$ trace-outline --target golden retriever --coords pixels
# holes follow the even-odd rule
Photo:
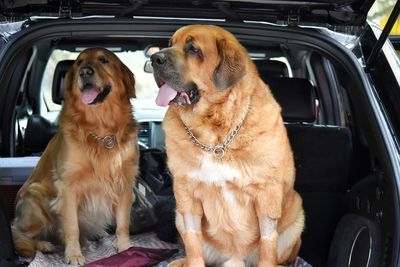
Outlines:
[[[12,224],[13,240],[17,253],[26,257],[32,257],[35,250],[51,251],[55,249],[54,245],[43,239],[55,238],[65,244],[65,262],[76,265],[85,263],[80,246],[80,237],[92,238],[104,235],[107,227],[115,222],[118,247],[119,252],[130,247],[129,230],[129,222],[131,207],[133,200],[133,188],[135,177],[138,171],[138,154],[136,142],[137,134],[137,124],[132,114],[130,98],[135,97],[134,78],[130,70],[111,52],[102,48],[90,48],[81,52],[66,76],[66,99],[60,114],[59,131],[50,141],[33,173],[18,192],[16,200],[16,216]]]
[[[297,256],[301,243],[301,236],[304,226],[304,214],[301,197],[293,188],[295,176],[293,156],[281,114],[281,109],[268,87],[259,77],[257,70],[245,49],[232,34],[217,26],[191,25],[179,29],[171,38],[171,46],[151,55],[155,79],[160,88],[156,103],[162,106],[170,105],[162,124],[165,131],[168,165],[174,177],[174,192],[177,204],[176,225],[185,246],[186,258],[174,261],[169,266],[275,266],[293,261]]]

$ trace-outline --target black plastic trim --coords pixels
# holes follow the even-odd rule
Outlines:
[[[330,25],[346,25],[361,26],[365,24],[367,13],[373,2],[372,0],[348,0],[344,1],[338,0],[333,1],[325,0],[302,1],[290,0],[268,1],[240,1],[224,0],[208,1],[200,0],[196,1],[176,0],[172,2],[160,0],[132,1],[125,0],[113,1],[80,1],[49,1],[45,4],[41,1],[19,1],[0,4],[3,16],[19,17],[38,16],[75,17],[81,17],[99,15],[122,17],[145,16],[160,17],[183,18],[221,19],[229,21],[260,20],[275,23],[281,21],[289,23],[294,20],[296,24],[303,23],[310,23]]]

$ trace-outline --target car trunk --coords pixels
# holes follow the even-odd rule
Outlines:
[[[325,1],[302,2],[284,1],[279,5],[252,3],[243,3],[232,1],[212,3],[192,2],[168,13],[172,17],[209,18],[227,20],[174,20],[159,18],[146,18],[141,16],[162,16],[169,6],[160,1],[149,1],[152,5],[128,4],[122,0],[108,6],[106,15],[120,14],[120,18],[93,18],[80,21],[67,18],[75,14],[88,15],[100,14],[99,6],[82,0],[80,5],[49,5],[37,14],[56,14],[68,17],[51,21],[37,21],[12,37],[3,49],[1,56],[0,84],[9,89],[0,91],[0,113],[5,114],[0,120],[2,131],[1,156],[6,157],[16,157],[27,156],[20,150],[16,122],[20,116],[32,116],[21,111],[27,108],[40,115],[38,82],[29,76],[38,75],[37,70],[46,58],[44,49],[50,51],[56,47],[70,48],[95,45],[109,47],[127,45],[127,49],[143,49],[147,46],[165,47],[174,31],[183,25],[195,23],[220,25],[233,33],[246,47],[251,54],[259,70],[261,78],[270,85],[275,96],[282,106],[290,141],[294,151],[297,173],[295,186],[303,198],[306,217],[306,224],[300,256],[313,266],[341,266],[345,262],[352,266],[395,266],[398,242],[397,230],[398,220],[398,205],[394,174],[387,162],[387,157],[376,117],[368,101],[369,85],[355,55],[357,48],[352,51],[330,37],[335,34],[321,29],[297,27],[303,25],[314,25],[317,21],[348,31],[360,32],[365,22],[365,14],[360,11],[369,8],[372,1],[361,3],[352,0],[344,4]],[[300,116],[289,116],[292,105],[288,99],[296,97],[287,85],[298,87],[304,92],[309,92],[297,81],[308,81],[312,86],[311,93],[304,97],[313,97],[314,119],[309,121]],[[26,177],[22,176],[11,183],[0,179],[1,190],[9,192],[8,201],[12,209],[14,192]],[[289,60],[290,72],[270,68],[281,56]],[[21,17],[27,6],[3,6],[3,10],[21,11]],[[292,27],[281,27],[258,22],[261,18],[265,21],[283,24]],[[141,177],[144,184],[150,185],[149,177]],[[196,3],[197,13],[190,12]],[[153,225],[149,230],[157,231],[157,226]],[[175,231],[172,226],[164,231]],[[21,170],[17,165],[14,170]]]

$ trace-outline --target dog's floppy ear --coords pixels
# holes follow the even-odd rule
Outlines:
[[[136,98],[135,83],[134,75],[130,70],[128,67],[123,64],[122,63],[123,82],[125,87],[126,93],[127,94],[129,98]]]
[[[233,85],[239,81],[246,73],[244,60],[245,60],[242,49],[235,42],[226,39],[222,39],[217,41],[217,46],[218,54],[220,61],[219,65],[216,68],[213,75],[213,81],[216,87],[222,90],[227,88]]]

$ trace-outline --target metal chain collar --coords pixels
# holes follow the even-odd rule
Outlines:
[[[103,144],[105,148],[110,149],[111,149],[115,146],[116,140],[116,136],[114,135],[109,135],[102,137],[95,135],[97,134],[92,133],[88,134],[95,139],[97,141]]]
[[[191,130],[184,124],[185,129],[186,131],[193,143],[202,149],[208,152],[211,152],[214,157],[218,159],[224,158],[226,150],[238,133],[242,125],[249,110],[251,99],[250,99],[247,107],[246,112],[242,119],[239,123],[234,129],[222,145],[210,146],[205,144],[201,142],[196,138]]]

